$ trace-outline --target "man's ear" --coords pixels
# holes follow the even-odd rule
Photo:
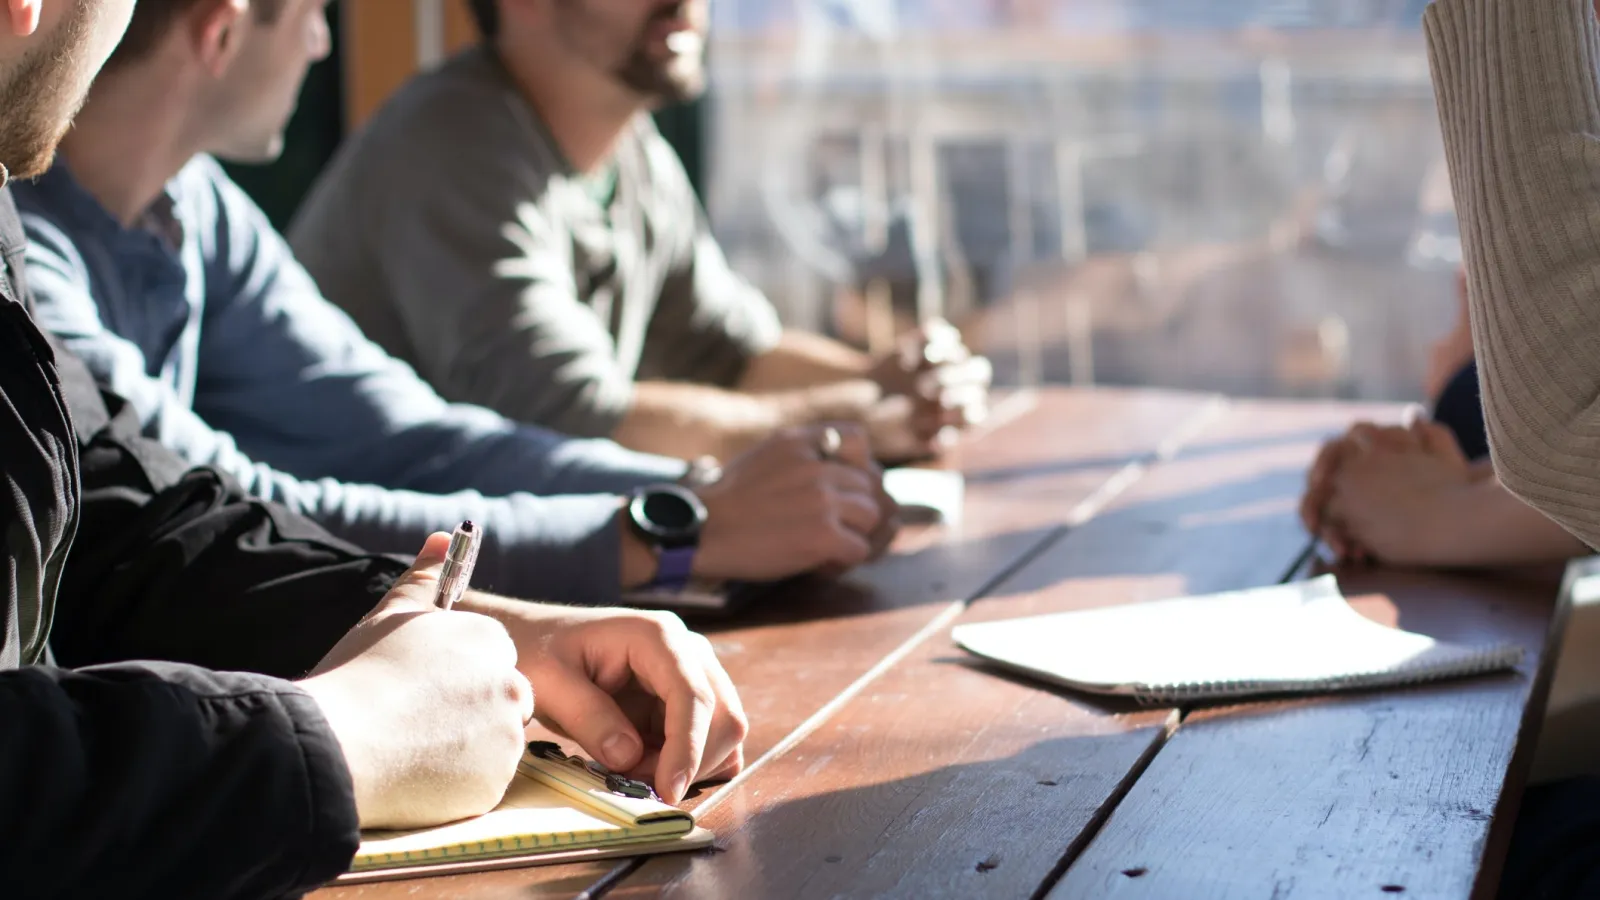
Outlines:
[[[26,37],[31,35],[37,30],[40,21],[42,0],[8,0],[8,19],[11,30],[14,35],[20,37]]]
[[[212,76],[222,76],[236,57],[241,42],[239,33],[249,12],[250,0],[213,0],[213,2],[197,4],[189,17],[186,27],[197,58]]]

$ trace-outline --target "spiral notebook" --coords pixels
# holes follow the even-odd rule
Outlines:
[[[1127,696],[1149,703],[1200,702],[1267,694],[1328,692],[1388,687],[1511,669],[1521,660],[1522,648],[1512,645],[1460,646],[1381,625],[1362,616],[1345,602],[1333,575],[1306,581],[1258,589],[963,626],[953,629],[955,642],[973,654],[1040,679],[1087,692]]]
[[[697,826],[692,814],[660,802],[646,785],[610,773],[590,762],[563,754],[556,745],[536,742],[530,745],[501,804],[484,816],[431,828],[407,831],[365,832],[350,871],[337,880],[342,883],[386,880],[698,849],[712,844],[713,834]]]

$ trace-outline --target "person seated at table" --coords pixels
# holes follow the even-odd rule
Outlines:
[[[131,405],[99,389],[83,364],[36,327],[21,267],[25,236],[8,192],[0,188],[0,483],[0,532],[8,577],[0,580],[0,865],[6,897],[221,897],[248,900],[296,896],[347,869],[363,828],[424,826],[480,813],[498,803],[517,766],[536,694],[540,719],[613,768],[648,777],[674,803],[690,782],[738,772],[747,725],[736,694],[707,643],[662,614],[555,607],[468,593],[458,612],[433,609],[446,536],[432,535],[412,565],[356,550],[282,507],[246,497],[221,472],[192,468],[143,435]],[[0,16],[0,182],[43,172],[61,133],[130,16],[134,0],[12,0]]]
[[[1341,561],[1447,568],[1489,568],[1560,561],[1587,553],[1583,543],[1512,493],[1498,479],[1489,460],[1471,336],[1465,273],[1458,282],[1460,314],[1455,327],[1431,352],[1426,388],[1434,400],[1433,421],[1419,420],[1406,427],[1385,427],[1359,422],[1344,435],[1325,444],[1310,471],[1300,509],[1307,531],[1322,540]]]
[[[1425,27],[1446,150],[1461,220],[1483,405],[1496,475],[1508,490],[1592,548],[1600,544],[1600,343],[1600,234],[1595,230],[1595,189],[1600,173],[1600,29],[1590,0],[1438,0],[1427,10]],[[1600,783],[1591,778],[1532,791],[1523,799],[1500,892],[1506,898],[1600,897]]]
[[[840,419],[866,422],[880,459],[926,456],[982,413],[990,377],[988,361],[970,354],[955,329],[937,322],[904,337],[897,350],[875,359],[826,337],[783,329],[769,300],[734,273],[708,228],[682,164],[652,124],[648,110],[701,93],[707,0],[517,2],[475,0],[470,4],[485,41],[405,86],[340,152],[314,188],[289,231],[292,245],[325,294],[391,353],[415,366],[444,396],[576,435],[613,438],[629,448],[681,457],[732,454],[786,425]]]
[[[52,170],[15,190],[29,234],[28,277],[40,303],[40,318],[111,388],[130,399],[148,432],[192,463],[226,470],[256,496],[286,503],[360,546],[399,553],[469,517],[486,529],[479,579],[500,590],[562,601],[617,603],[624,587],[680,587],[690,573],[711,580],[763,581],[859,564],[883,550],[896,527],[864,437],[846,427],[824,460],[825,429],[816,426],[780,435],[729,462],[714,482],[715,466],[695,469],[692,498],[670,483],[686,476],[684,462],[627,451],[605,440],[577,441],[473,407],[446,403],[408,367],[384,354],[320,294],[261,212],[205,152],[246,160],[273,158],[308,64],[328,51],[324,4],[318,0],[257,0],[249,5],[215,0],[168,0],[137,5],[127,36],[97,81]],[[651,512],[680,514],[676,537],[662,533]],[[628,504],[624,498],[639,490],[664,499],[661,504]],[[415,173],[394,183],[405,190],[420,180]],[[687,543],[667,558],[665,544]]]

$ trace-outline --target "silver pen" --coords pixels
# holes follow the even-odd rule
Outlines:
[[[456,528],[451,537],[445,561],[441,570],[435,604],[445,610],[450,610],[466,591],[477,559],[483,532],[469,519]]]

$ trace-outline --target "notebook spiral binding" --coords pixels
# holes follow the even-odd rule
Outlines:
[[[1181,704],[1199,699],[1228,698],[1265,694],[1288,694],[1304,692],[1329,692],[1355,690],[1372,687],[1395,687],[1419,684],[1451,677],[1482,674],[1518,664],[1523,656],[1523,648],[1503,645],[1485,648],[1448,666],[1419,661],[1395,670],[1375,671],[1318,680],[1284,681],[1251,680],[1194,682],[1168,686],[1135,685],[1132,694],[1137,703],[1145,706]]]

